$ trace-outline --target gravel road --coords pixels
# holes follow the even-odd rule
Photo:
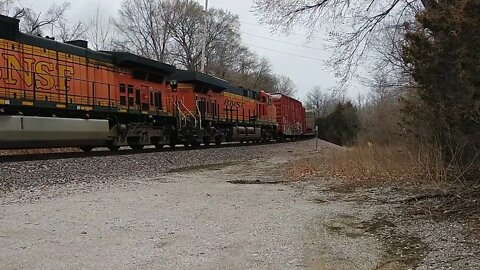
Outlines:
[[[182,152],[153,153],[125,156],[39,161],[0,164],[5,190],[0,197],[0,269],[316,269],[320,270],[331,269],[475,269],[477,261],[470,260],[468,268],[464,263],[434,264],[448,257],[448,250],[434,250],[441,241],[447,249],[458,250],[457,246],[437,239],[446,235],[461,241],[462,226],[453,223],[409,222],[395,204],[379,202],[405,195],[390,190],[376,189],[344,193],[332,190],[324,182],[290,182],[280,174],[288,163],[309,155],[315,147],[315,140],[292,143],[238,148],[205,149]],[[321,142],[320,151],[335,149],[333,145]],[[398,220],[381,219],[398,213]],[[458,252],[464,254],[471,251],[466,248]]]

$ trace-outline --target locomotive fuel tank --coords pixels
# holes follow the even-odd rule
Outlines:
[[[56,147],[85,146],[100,146],[105,144],[109,134],[109,124],[107,120],[59,118],[53,117],[12,116],[0,116],[0,149],[28,148]]]
[[[232,138],[230,138],[234,141],[240,141],[255,140],[259,140],[262,138],[261,129],[260,127],[242,126],[232,127]]]

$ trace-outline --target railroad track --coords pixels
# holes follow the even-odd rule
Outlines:
[[[125,156],[139,154],[143,154],[163,152],[190,151],[202,150],[214,148],[226,148],[261,145],[277,144],[281,142],[272,141],[270,142],[246,143],[231,142],[233,143],[224,143],[218,146],[214,145],[208,146],[190,147],[186,147],[178,145],[176,147],[172,148],[168,146],[158,149],[152,146],[141,150],[133,150],[128,147],[122,148],[117,151],[111,151],[107,149],[100,148],[91,152],[73,152],[47,153],[23,154],[18,154],[10,155],[12,154],[0,155],[0,163],[22,162],[27,161],[47,160],[62,159],[85,158],[92,157],[115,156]]]

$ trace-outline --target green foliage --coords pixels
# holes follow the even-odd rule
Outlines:
[[[358,117],[357,110],[350,101],[345,103],[338,103],[335,109],[332,113],[325,117],[317,119],[317,125],[319,128],[319,138],[323,139],[330,142],[340,145],[350,145],[356,142],[359,130],[360,130],[360,122]]]
[[[429,130],[428,139],[439,147],[445,161],[451,164],[453,160],[459,165],[470,166],[477,157],[480,144],[480,27],[480,0],[452,0],[438,2],[417,15],[417,24],[407,32],[403,57],[405,62],[409,65],[413,78],[417,84],[416,93],[406,102],[405,111],[405,121],[411,129],[416,131],[417,135],[425,135],[425,131]]]

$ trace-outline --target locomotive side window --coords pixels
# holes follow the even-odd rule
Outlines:
[[[141,104],[141,94],[139,89],[136,89],[135,92],[135,104],[140,106]]]
[[[160,110],[162,110],[162,97],[160,92],[155,92],[155,106]]]

